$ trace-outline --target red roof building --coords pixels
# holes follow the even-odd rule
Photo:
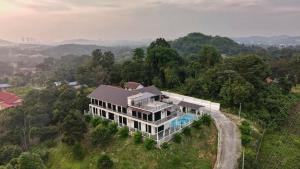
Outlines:
[[[16,107],[22,104],[22,99],[16,95],[15,94],[3,91],[2,93],[0,90],[0,110]]]

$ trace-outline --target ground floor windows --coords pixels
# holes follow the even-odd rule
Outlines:
[[[159,126],[157,130],[158,130],[158,132],[165,130],[164,129],[164,125],[160,126]]]
[[[141,122],[134,121],[134,128],[140,130],[141,130]]]
[[[106,118],[106,111],[102,110],[102,116]]]
[[[110,113],[109,114],[109,118],[110,120],[114,120],[114,114]]]
[[[146,132],[151,133],[152,131],[151,132],[152,128],[151,126],[146,124]]]

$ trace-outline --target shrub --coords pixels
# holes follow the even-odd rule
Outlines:
[[[139,132],[135,132],[134,135],[134,143],[138,144],[142,142],[142,133],[138,131]]]
[[[72,149],[73,154],[74,158],[78,160],[82,160],[85,156],[84,150],[80,144],[78,143],[74,145]]]
[[[108,155],[104,154],[102,155],[101,155],[97,162],[97,165],[99,169],[111,169],[113,166],[113,162]]]
[[[170,145],[166,142],[164,142],[161,146],[162,149],[167,149],[169,146]]]
[[[129,130],[127,126],[124,127],[119,130],[119,136],[122,138],[127,138],[129,135]]]
[[[99,125],[102,121],[100,118],[96,117],[97,118],[93,118],[91,122],[92,122],[92,126],[95,127]]]
[[[46,167],[43,162],[39,155],[35,153],[32,153],[27,152],[23,153],[19,156],[18,161],[18,168],[21,169],[45,169]]]
[[[212,119],[210,115],[206,114],[204,114],[201,118],[203,124],[204,124],[208,126],[210,126],[212,121]]]
[[[108,142],[111,138],[112,135],[110,131],[107,127],[100,125],[91,133],[91,138],[92,138],[91,140],[93,145],[103,145]]]
[[[191,136],[191,128],[187,127],[185,127],[182,132],[185,136]]]
[[[18,157],[22,152],[21,148],[19,146],[13,145],[6,145],[8,146],[3,146],[0,150],[0,165],[6,164],[7,163],[12,159]]]
[[[118,131],[118,126],[114,121],[113,123],[109,123],[108,127],[108,131],[109,130],[111,134],[116,134]]]
[[[84,118],[85,116],[85,121],[88,123],[90,123],[92,119],[92,116],[90,115],[85,115]]]
[[[175,133],[177,134],[174,134],[173,138],[175,143],[180,143],[182,141],[182,137],[179,133]]]
[[[145,140],[144,145],[147,150],[150,150],[155,148],[155,145],[157,143],[153,140],[148,138],[146,139]]]
[[[250,125],[247,121],[243,121],[241,125],[239,127],[242,134],[249,135],[251,134],[251,129]]]
[[[45,146],[48,148],[52,148],[56,146],[57,144],[57,142],[53,140],[49,140],[45,142]]]
[[[110,122],[109,120],[105,119],[103,119],[102,122],[103,126],[108,126]]]
[[[250,143],[252,139],[251,136],[247,135],[243,135],[243,133],[241,137],[242,143],[242,145],[245,146]]]
[[[202,123],[202,121],[201,120],[197,120],[192,123],[192,127],[199,129],[201,127]]]
[[[76,141],[75,139],[69,136],[66,136],[66,135],[62,138],[62,142],[67,144],[68,145],[74,145]]]

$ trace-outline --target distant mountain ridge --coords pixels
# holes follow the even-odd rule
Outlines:
[[[0,40],[0,46],[9,46],[15,44],[12,42],[1,39]]]
[[[231,38],[234,40],[238,43],[240,44],[251,45],[270,46],[293,46],[300,45],[300,36],[295,36],[282,35],[278,36],[272,36],[268,37],[262,36],[257,36],[243,37]]]

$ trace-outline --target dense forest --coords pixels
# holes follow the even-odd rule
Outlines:
[[[0,165],[4,165],[8,168],[17,167],[26,169],[26,165],[31,165],[35,168],[45,168],[43,161],[48,159],[46,152],[30,153],[24,153],[43,142],[59,138],[66,144],[77,146],[84,137],[87,130],[86,121],[83,114],[87,107],[89,101],[85,96],[94,88],[101,84],[109,84],[121,86],[128,81],[135,81],[147,85],[155,85],[161,89],[173,91],[187,95],[216,101],[221,103],[223,108],[227,108],[235,112],[241,104],[243,111],[242,116],[255,122],[259,125],[273,129],[279,129],[288,116],[288,111],[297,98],[290,93],[293,86],[299,83],[300,71],[300,52],[297,47],[280,49],[276,48],[264,48],[240,45],[227,38],[207,36],[199,33],[193,33],[182,38],[169,42],[162,38],[155,40],[146,48],[138,48],[134,50],[131,58],[121,62],[116,62],[114,54],[108,51],[104,52],[98,49],[93,51],[91,55],[77,56],[71,55],[59,58],[48,58],[42,63],[37,66],[37,73],[32,76],[23,77],[23,84],[29,84],[46,87],[45,89],[32,91],[25,96],[23,107],[0,112]],[[65,82],[76,81],[87,86],[78,91],[66,85],[56,87],[52,84],[57,81]],[[108,138],[114,131],[115,126],[111,125],[107,128],[94,131],[94,135],[105,134]],[[253,155],[249,154],[246,168],[255,168],[259,166],[254,162]],[[249,138],[245,136],[241,140],[246,147]],[[106,141],[107,137],[102,139]]]

